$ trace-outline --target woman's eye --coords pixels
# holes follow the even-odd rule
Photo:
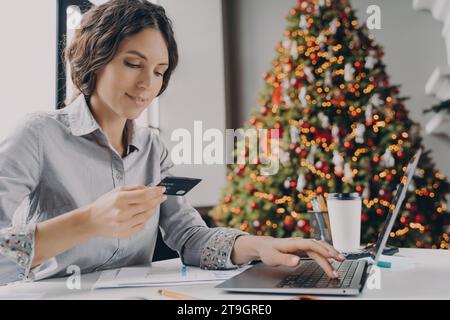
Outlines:
[[[156,75],[161,77],[164,75],[162,73],[156,72],[155,73]]]
[[[140,65],[131,64],[131,63],[125,61],[125,65],[131,68],[140,68]]]

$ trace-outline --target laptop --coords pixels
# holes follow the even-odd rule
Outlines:
[[[379,264],[379,259],[386,245],[388,238],[403,202],[409,185],[415,172],[420,157],[423,149],[419,149],[410,161],[404,174],[396,190],[394,199],[390,207],[383,227],[376,244],[373,248],[368,259],[360,260],[346,260],[342,262],[330,261],[333,267],[339,275],[338,279],[329,279],[319,265],[312,259],[302,261],[298,267],[273,267],[267,266],[260,262],[215,287],[232,292],[251,292],[297,294],[324,295],[358,295],[364,287],[368,275],[372,266]]]

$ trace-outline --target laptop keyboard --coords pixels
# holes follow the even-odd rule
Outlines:
[[[332,265],[339,275],[338,279],[331,279],[327,276],[319,265],[314,261],[302,261],[299,273],[287,276],[278,285],[278,287],[283,288],[348,288],[350,286],[358,265],[358,261],[346,260],[342,262],[333,261]]]

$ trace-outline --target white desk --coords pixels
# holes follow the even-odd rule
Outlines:
[[[450,299],[450,251],[446,250],[401,249],[397,257],[404,257],[405,263],[393,263],[392,269],[381,269],[381,289],[370,290],[365,288],[359,297],[345,297],[345,299]],[[158,294],[159,287],[130,288],[91,290],[92,286],[98,278],[99,273],[82,275],[80,290],[69,290],[66,285],[66,278],[44,280],[31,283],[19,283],[0,287],[0,299],[10,298],[19,299],[129,299],[143,297],[149,299],[166,299]],[[239,300],[243,299],[258,300],[268,300],[288,299],[292,296],[285,295],[261,294],[232,294],[213,288],[217,284],[211,284],[188,286],[173,286],[164,288],[200,298],[207,299],[230,299]],[[161,266],[181,264],[179,259],[163,261],[154,263]],[[322,297],[326,299],[335,297]]]

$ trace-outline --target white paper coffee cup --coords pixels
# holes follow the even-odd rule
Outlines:
[[[327,198],[327,202],[333,246],[339,251],[344,252],[354,251],[360,249],[361,223],[361,219],[362,201],[360,195],[357,193],[330,193]]]

